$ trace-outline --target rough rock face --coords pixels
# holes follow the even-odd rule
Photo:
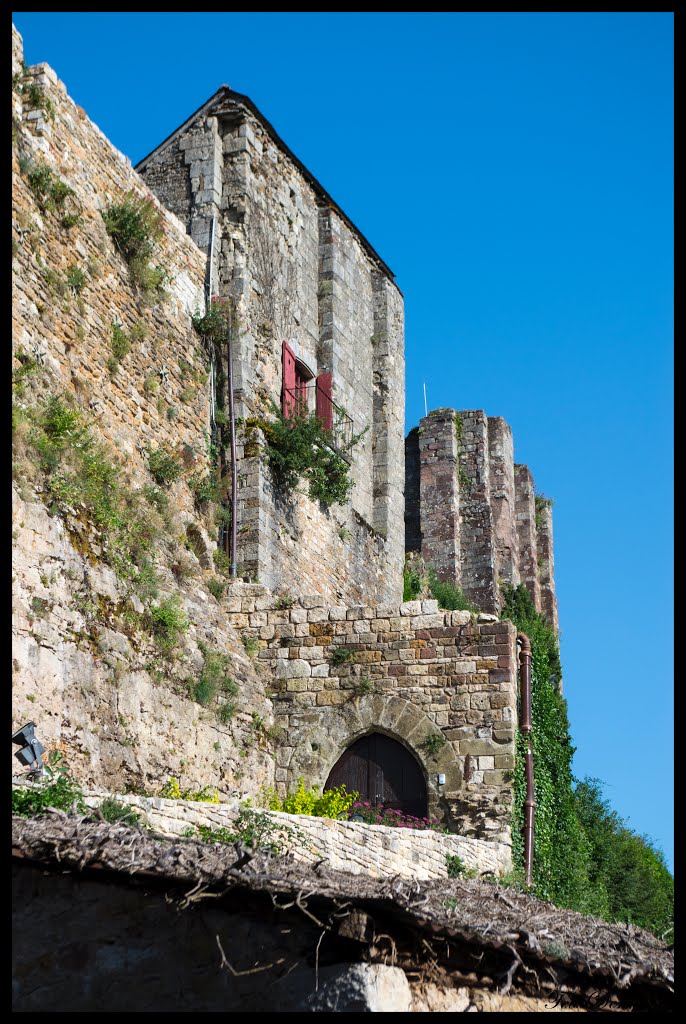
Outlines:
[[[168,572],[168,584],[179,596],[190,623],[172,662],[161,656],[149,634],[127,622],[127,612],[132,610],[113,571],[107,565],[91,560],[75,548],[62,521],[49,515],[41,501],[25,502],[15,490],[13,513],[15,544],[13,559],[13,731],[32,719],[40,724],[37,734],[46,747],[62,749],[75,774],[85,785],[151,789],[175,775],[185,787],[217,786],[222,792],[256,797],[261,786],[273,782],[273,762],[265,735],[255,733],[253,711],[270,723],[271,705],[264,695],[265,685],[218,605],[200,581],[181,587]],[[193,699],[190,690],[204,667],[198,642],[230,656],[232,677],[239,685],[236,716],[225,725],[218,719],[216,703],[204,708]]]

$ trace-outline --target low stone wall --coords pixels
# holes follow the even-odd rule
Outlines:
[[[332,869],[379,878],[397,876],[403,878],[424,880],[448,877],[446,855],[459,855],[467,867],[501,876],[510,869],[510,848],[505,844],[480,840],[471,837],[397,828],[270,811],[264,811],[275,824],[284,828],[278,839],[297,862],[315,864],[323,859]],[[189,826],[205,825],[215,829],[234,825],[240,810],[238,800],[218,804],[132,795],[117,795],[116,800],[143,811],[145,822],[161,833],[181,836]],[[91,790],[86,792],[86,803],[93,808],[98,807],[107,794]]]

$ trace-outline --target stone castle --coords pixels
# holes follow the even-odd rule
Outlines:
[[[23,66],[21,37],[15,32],[13,49],[15,146],[13,156],[13,365],[36,370],[17,400],[23,416],[48,393],[64,395],[117,455],[133,493],[150,491],[150,452],[175,456],[183,472],[166,490],[171,516],[156,555],[160,597],[141,598],[112,566],[107,537],[82,502],[56,508],[31,452],[31,431],[18,432],[14,493],[14,729],[33,719],[44,743],[63,749],[85,783],[131,789],[157,786],[171,774],[255,799],[264,785],[292,791],[300,777],[316,787],[352,779],[366,796],[437,817],[484,848],[502,871],[509,865],[511,803],[518,704],[516,629],[499,618],[503,584],[525,584],[538,610],[557,628],[550,502],[537,496],[529,468],[514,463],[512,434],[505,421],[476,410],[436,409],[404,438],[405,395],[403,298],[387,265],[249,99],[224,86],[134,169],[69,97],[49,65]],[[360,436],[348,457],[353,486],[349,502],[326,506],[298,490],[283,493],[269,468],[267,423],[276,405],[287,418],[296,406],[318,414],[336,437]],[[217,579],[217,552],[225,550],[226,531],[193,493],[192,480],[207,471],[207,439],[228,404],[229,368],[222,345],[209,357],[192,323],[216,297],[235,313],[233,377],[237,423],[235,516],[240,580]],[[102,212],[130,193],[153,204],[165,223],[160,256],[168,283],[153,301],[140,292],[106,230]],[[417,551],[441,578],[459,585],[480,613],[441,610],[433,599],[402,602],[405,553]],[[229,659],[238,694],[232,718],[196,697],[210,651]],[[160,658],[145,618],[169,594],[182,605],[186,626],[173,658]],[[35,168],[65,184],[76,213],[69,221],[37,191]],[[215,434],[224,466],[232,460],[226,427]],[[113,338],[124,334],[129,348],[113,363]]]

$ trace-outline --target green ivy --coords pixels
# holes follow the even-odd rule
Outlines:
[[[673,908],[673,881],[662,856],[645,837],[635,836],[601,798],[597,780],[575,781],[571,767],[574,750],[571,741],[566,703],[559,690],[561,671],[557,634],[535,607],[525,587],[503,586],[505,603],[501,613],[530,638],[532,651],[532,710],[535,804],[533,878],[535,895],[565,907],[613,921],[630,921],[661,934],[670,930]],[[523,825],[526,788],[524,768],[527,738],[518,733],[513,788],[512,847],[514,883],[522,883],[524,875]]]

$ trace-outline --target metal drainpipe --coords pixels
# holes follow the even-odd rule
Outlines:
[[[529,638],[523,633],[517,632],[517,642],[521,644],[519,654],[520,676],[520,730],[527,738],[527,749],[525,757],[526,794],[524,808],[524,844],[525,882],[528,888],[533,885],[534,816],[535,810],[533,756],[531,710],[531,646]]]
[[[237,465],[235,427],[234,402],[233,367],[232,335],[233,331],[233,310],[232,308],[227,330],[228,350],[228,373],[229,411],[232,477],[231,512],[230,567],[230,576],[235,579],[237,575],[236,550],[237,546]]]

